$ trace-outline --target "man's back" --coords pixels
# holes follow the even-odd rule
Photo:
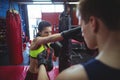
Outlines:
[[[89,80],[120,80],[120,70],[116,69],[113,68],[108,66],[96,59],[93,59],[84,64],[83,65],[87,73]]]

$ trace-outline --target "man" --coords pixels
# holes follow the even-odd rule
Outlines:
[[[81,16],[80,24],[82,32],[82,34],[88,47],[91,49],[93,49],[98,48],[99,52],[99,54],[96,58],[91,60],[84,64],[80,64],[72,66],[69,68],[60,73],[56,79],[57,80],[120,80],[120,60],[119,62],[120,54],[120,1],[118,0],[80,0],[79,7],[78,6],[79,12],[79,16]]]

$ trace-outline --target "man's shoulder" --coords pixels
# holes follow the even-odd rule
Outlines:
[[[88,80],[87,74],[85,70],[83,65],[79,64],[71,66],[68,70],[73,71],[74,75],[80,80]]]

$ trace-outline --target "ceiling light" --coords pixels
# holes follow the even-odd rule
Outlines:
[[[79,4],[79,2],[68,2],[68,4]]]
[[[33,4],[52,4],[52,2],[33,2]]]

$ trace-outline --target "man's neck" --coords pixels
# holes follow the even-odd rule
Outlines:
[[[104,46],[103,44],[101,50],[98,51],[100,52],[99,55],[95,58],[98,59],[104,63],[110,66],[115,68],[120,69],[120,60],[119,62],[120,54],[120,39],[119,35],[120,33],[115,34],[114,32],[111,36],[110,34],[110,37],[107,37],[109,38],[105,41]]]

